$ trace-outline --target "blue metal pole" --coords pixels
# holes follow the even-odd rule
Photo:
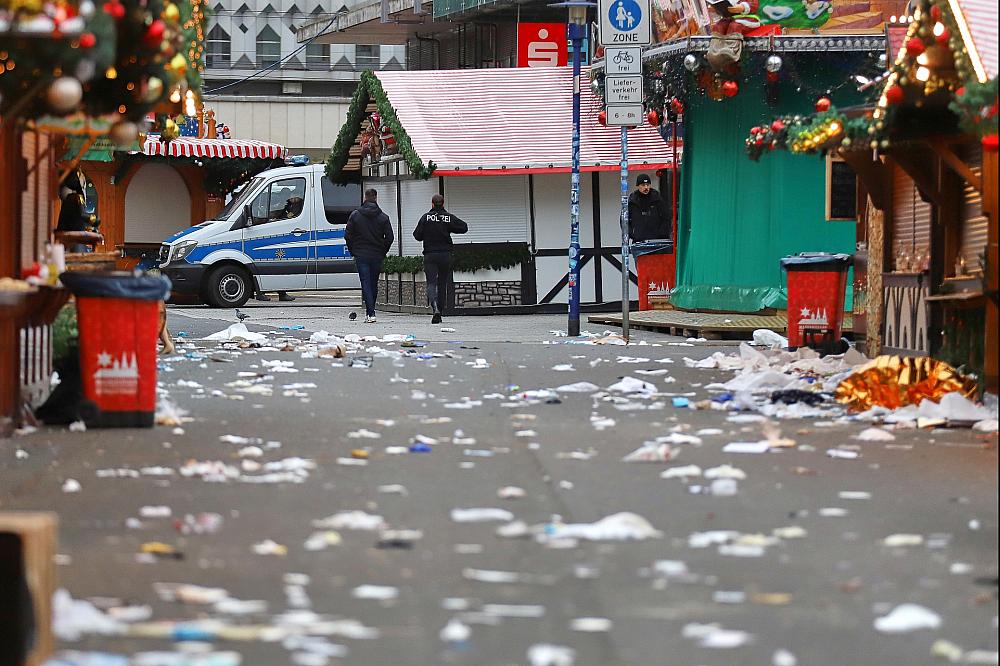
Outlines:
[[[568,336],[580,336],[580,272],[579,267],[580,253],[580,127],[582,42],[585,35],[585,25],[570,22],[568,26],[569,37],[572,42],[573,54],[573,114],[572,159],[570,208],[570,241],[568,253]]]
[[[630,275],[630,249],[629,226],[628,191],[628,150],[627,127],[621,126],[621,161],[620,168],[621,180],[620,187],[621,199],[622,277],[622,326],[623,336],[627,343],[629,339]]]

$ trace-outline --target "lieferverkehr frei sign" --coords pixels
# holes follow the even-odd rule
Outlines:
[[[651,15],[650,0],[600,0],[599,4],[600,30],[600,41],[603,46],[649,45],[651,41]]]

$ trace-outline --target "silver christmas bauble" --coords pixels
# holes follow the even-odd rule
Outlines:
[[[698,67],[698,59],[695,55],[691,54],[687,54],[683,60],[683,64],[686,70],[690,72],[694,72]]]
[[[765,62],[765,68],[767,72],[774,73],[778,72],[783,67],[783,61],[781,57],[775,54],[773,54],[768,56]]]
[[[139,130],[137,125],[131,121],[123,120],[112,125],[109,132],[109,137],[116,146],[120,148],[128,148],[132,146],[138,137]]]
[[[80,81],[72,77],[65,76],[57,79],[51,83],[46,92],[46,99],[52,110],[58,113],[66,113],[72,110],[80,103],[83,93],[83,89]]]

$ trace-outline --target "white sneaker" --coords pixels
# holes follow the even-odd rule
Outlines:
[[[376,318],[373,316],[366,316],[365,321],[365,323],[376,323]]]

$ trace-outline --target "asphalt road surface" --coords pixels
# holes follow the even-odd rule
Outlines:
[[[935,642],[949,640],[964,660],[997,658],[997,438],[965,429],[896,430],[891,442],[852,439],[870,425],[827,418],[779,421],[782,435],[798,445],[762,454],[723,453],[727,442],[762,440],[762,423],[731,421],[731,411],[676,408],[672,398],[683,393],[692,403],[715,395],[706,385],[731,378],[733,372],[685,367],[684,360],[737,349],[640,332],[629,346],[568,344],[563,316],[452,318],[435,327],[424,316],[384,314],[374,326],[348,320],[355,294],[299,298],[295,303],[248,304],[248,328],[302,341],[321,328],[337,335],[412,334],[427,346],[401,348],[399,342],[371,341],[344,360],[304,353],[295,343],[277,343],[288,351],[227,348],[197,339],[235,323],[235,313],[188,307],[171,307],[170,327],[184,336],[179,355],[161,361],[160,386],[192,418],[180,428],[71,432],[56,426],[0,443],[0,509],[46,509],[60,514],[59,584],[80,600],[98,598],[98,606],[149,604],[153,620],[217,619],[239,625],[303,627],[307,610],[324,619],[350,619],[361,624],[332,623],[312,646],[249,632],[246,637],[182,645],[160,638],[88,635],[61,648],[131,655],[145,651],[202,648],[237,652],[246,665],[320,664],[413,665],[449,664],[908,665],[945,663],[931,654]],[[656,533],[644,540],[610,541],[558,538],[561,523],[591,523],[621,511],[640,515]],[[220,461],[237,476],[260,476],[259,464],[299,458],[315,462],[296,482],[261,483],[183,475],[193,461]],[[525,391],[587,381],[605,389],[626,375],[654,384],[660,395],[639,399],[564,392],[556,399],[520,400]],[[156,583],[184,583],[225,589],[231,599],[265,601],[242,616],[231,608],[163,600],[155,590]],[[385,542],[383,532],[314,522],[350,509],[380,517],[392,529],[420,530],[422,539]],[[877,632],[875,622],[901,604],[918,604],[938,617],[940,625],[902,633]],[[671,462],[631,464],[621,459],[646,441],[673,433],[701,439],[673,445],[678,455]],[[703,477],[661,479],[666,468],[695,465],[705,470],[726,464],[744,472],[733,495]],[[205,512],[223,516],[217,532],[182,535],[173,520]],[[456,522],[455,507],[509,510],[515,521]],[[551,527],[536,538],[503,538],[495,530],[516,521]],[[575,661],[542,661],[539,643],[570,648]],[[148,542],[165,543],[183,554],[183,560],[139,554]],[[427,453],[394,453],[421,441],[433,438]],[[859,453],[858,459],[830,458],[825,451],[837,447]],[[142,517],[142,507],[169,507],[170,517]],[[522,488],[524,497],[500,498],[499,488]],[[80,482],[79,492],[63,492],[67,478]],[[401,359],[380,355],[379,349],[409,353]]]

